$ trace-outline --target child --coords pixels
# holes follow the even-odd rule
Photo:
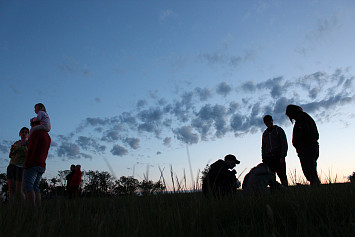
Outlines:
[[[30,136],[34,131],[39,130],[45,130],[43,131],[49,132],[51,129],[50,119],[46,111],[46,110],[45,106],[41,103],[39,103],[34,106],[37,117],[30,119],[31,125]]]

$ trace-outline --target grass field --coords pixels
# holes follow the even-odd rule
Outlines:
[[[240,192],[230,198],[222,200],[216,200],[206,199],[200,192],[192,193],[181,193],[144,196],[130,196],[114,198],[84,198],[72,201],[66,200],[44,200],[41,208],[33,209],[27,205],[23,206],[19,205],[11,208],[5,203],[0,206],[0,237],[39,236],[141,236],[166,236],[170,237],[179,236],[310,236],[355,236],[355,185],[348,183],[343,184],[326,184],[319,187],[301,186],[290,187],[287,192],[279,193],[264,197],[243,199]]]

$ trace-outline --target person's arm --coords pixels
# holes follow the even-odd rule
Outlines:
[[[287,155],[288,147],[288,145],[286,135],[284,131],[281,127],[277,128],[279,129],[279,136],[281,144],[281,155],[280,160],[282,163]]]
[[[17,148],[19,143],[19,141],[16,142],[11,146],[9,156],[10,159],[15,157]]]

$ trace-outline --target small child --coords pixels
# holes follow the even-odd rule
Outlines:
[[[39,103],[34,106],[37,117],[30,119],[31,125],[30,136],[34,131],[39,130],[43,130],[47,132],[49,132],[51,129],[50,119],[46,111],[46,110],[45,106],[41,103]]]

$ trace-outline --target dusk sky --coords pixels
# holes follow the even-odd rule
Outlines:
[[[330,179],[342,182],[355,171],[355,113],[354,109],[355,95],[355,1],[331,0],[257,1],[34,1],[0,1],[0,98],[2,103],[0,142],[0,173],[5,172],[9,161],[8,155],[11,144],[19,138],[18,133],[22,126],[29,126],[29,119],[36,116],[33,105],[40,102],[44,104],[51,119],[52,129],[49,133],[52,139],[45,177],[54,178],[59,170],[69,169],[71,164],[81,164],[83,170],[109,171],[117,178],[131,175],[140,180],[147,176],[157,182],[162,174],[169,182],[171,166],[175,175],[181,180],[185,174],[189,182],[207,165],[231,152],[242,162],[236,168],[242,179],[249,169],[261,162],[261,136],[265,128],[262,119],[265,114],[272,115],[275,123],[285,129],[289,146],[286,160],[289,183],[296,172],[297,179],[304,179],[298,157],[292,144],[292,124],[284,114],[287,104],[298,104],[316,120],[320,136],[320,156],[318,160],[318,171],[323,183]]]

